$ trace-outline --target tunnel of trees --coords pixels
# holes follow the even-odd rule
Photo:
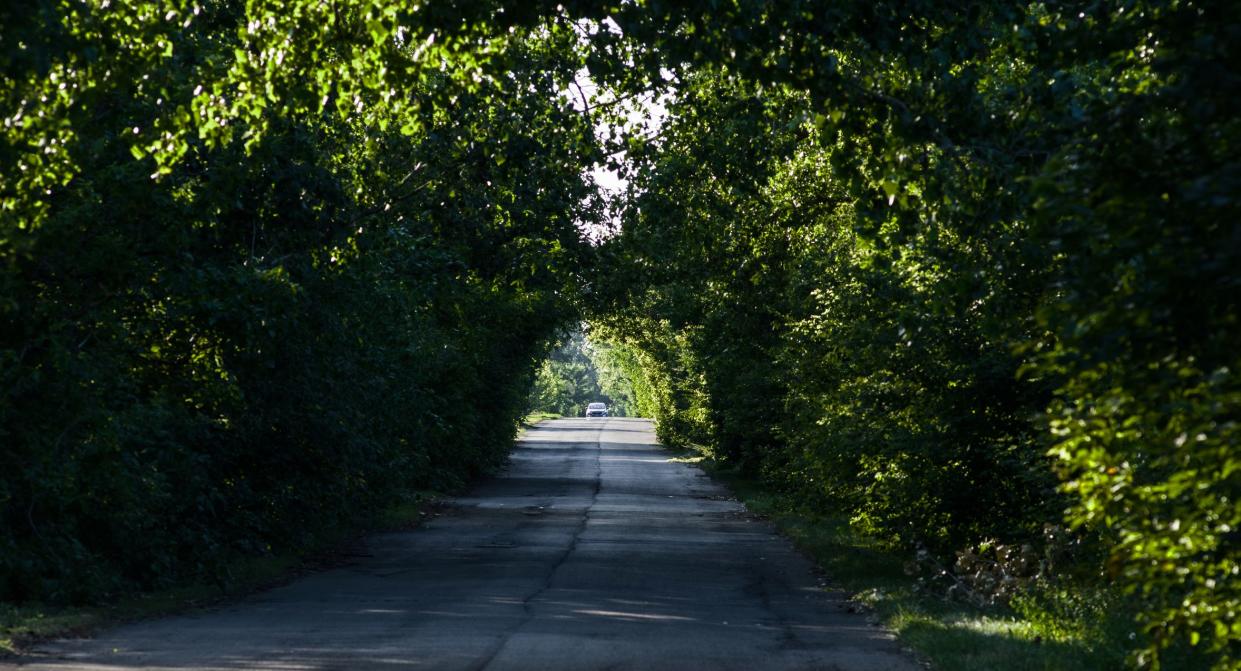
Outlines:
[[[1165,647],[1189,644],[1223,670],[1241,661],[1241,453],[1238,449],[1241,261],[1241,4],[1182,0],[1085,2],[740,0],[703,2],[288,0],[34,0],[0,7],[0,601],[82,603],[224,573],[233,558],[299,547],[419,488],[450,489],[502,464],[546,358],[582,320],[632,388],[627,412],[655,417],[662,441],[706,452],[820,508],[845,512],[857,528],[894,547],[947,559],[987,538],[1072,555],[1044,579],[1112,585],[1136,606],[1135,663],[1154,667]],[[666,96],[667,118],[655,128],[632,119],[654,95]],[[626,178],[622,192],[600,191],[589,170],[603,166]]]
[[[580,330],[565,335],[557,348],[542,362],[537,370],[527,406],[532,411],[570,417],[583,416],[589,402],[603,402],[608,408],[609,416],[649,416],[654,414],[654,408],[639,408],[635,393],[633,375],[643,380],[640,369],[634,366],[633,354],[628,348],[611,346],[602,342],[591,342]]]

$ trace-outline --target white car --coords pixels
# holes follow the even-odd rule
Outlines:
[[[608,410],[606,404],[597,402],[588,404],[586,411],[586,417],[608,417]]]

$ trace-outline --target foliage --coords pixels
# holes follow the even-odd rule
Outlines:
[[[607,402],[613,406],[609,399],[604,399],[599,380],[599,372],[595,365],[590,352],[591,345],[579,331],[569,335],[563,342],[542,364],[538,370],[530,395],[529,407],[533,410],[568,416],[583,416],[588,403],[599,401]]]
[[[632,206],[611,252],[613,295],[600,297],[596,320],[649,357],[664,440],[696,443],[823,507],[846,510],[859,528],[910,550],[922,543],[940,558],[989,537],[1016,548],[1061,519],[1102,544],[1108,557],[1083,573],[1115,584],[1135,600],[1149,646],[1134,652],[1136,666],[1158,668],[1162,649],[1200,647],[1218,669],[1237,665],[1241,638],[1239,570],[1236,352],[1238,216],[1237,32],[1241,23],[1235,9],[1189,3],[983,4],[958,13],[930,5],[845,4],[815,13],[742,2],[720,12],[675,14],[677,29],[703,38],[688,45],[659,42],[676,77],[678,99],[660,136],[637,148]]]
[[[397,103],[345,118],[284,107],[256,111],[262,134],[221,139],[204,127],[201,140],[182,135],[176,163],[135,160],[145,129],[161,127],[176,93],[233,55],[247,13],[234,3],[210,3],[189,29],[168,34],[173,56],[152,55],[125,41],[168,27],[147,15],[154,3],[124,3],[114,14],[82,8],[34,15],[41,26],[6,59],[5,100],[35,92],[48,68],[81,67],[82,54],[99,47],[98,61],[78,75],[103,77],[54,117],[73,137],[46,130],[47,113],[28,124],[8,124],[5,158],[47,177],[56,170],[20,157],[24,144],[68,141],[58,185],[39,196],[26,181],[5,182],[0,355],[4,399],[0,411],[0,599],[78,603],[195,580],[226,581],[232,558],[297,550],[418,488],[448,489],[503,462],[526,403],[527,387],[547,340],[576,313],[572,298],[589,250],[577,224],[596,215],[579,165],[597,152],[590,119],[570,107],[558,84],[577,70],[571,44],[552,35],[512,36],[505,50],[509,78],[463,87],[454,68],[408,84]],[[425,97],[453,99],[452,113],[407,104]],[[22,60],[27,49],[41,49],[32,63]],[[111,25],[133,15],[146,23]]]
[[[651,394],[650,384],[645,375],[645,368],[634,351],[626,346],[592,341],[591,346],[592,355],[599,372],[599,382],[602,395],[612,400],[609,409],[615,416],[630,416],[649,417],[655,406]]]
[[[592,402],[606,402],[610,416],[631,416],[637,408],[630,370],[641,370],[628,365],[626,349],[590,341],[580,330],[568,335],[559,346],[539,367],[530,394],[529,406],[532,410],[566,416],[584,416],[587,405]]]
[[[932,594],[941,594],[947,598],[961,600],[983,608],[998,604],[1009,605],[1015,600],[1025,599],[1030,603],[1033,595],[1055,592],[1054,588],[1065,582],[1064,565],[1075,559],[1083,544],[1081,537],[1074,537],[1059,526],[1047,524],[1038,542],[1029,542],[1017,545],[985,541],[957,552],[951,566],[945,566],[924,548],[919,548],[914,559],[906,564],[906,574],[918,577],[917,588]]]
[[[1132,617],[1111,591],[1103,588],[1024,592],[1013,598],[1011,610],[1000,605],[980,607],[966,599],[945,599],[942,592],[925,590],[922,580],[911,577],[905,555],[883,547],[872,537],[858,533],[846,520],[807,502],[798,495],[778,492],[768,484],[751,478],[708,459],[702,465],[715,477],[723,479],[750,510],[767,517],[821,567],[832,585],[854,594],[850,608],[863,609],[897,635],[900,642],[937,670],[989,671],[999,667],[1035,671],[1103,671],[1123,668],[1126,649],[1135,645]],[[1183,659],[1179,657],[1168,663],[1176,668],[1194,668]]]
[[[1241,661],[1237,333],[1241,159],[1241,17],[1236,3],[1136,0],[1082,3],[790,2],[391,2],[384,0],[134,0],[126,3],[39,1],[0,9],[0,385],[0,458],[14,466],[0,475],[0,593],[77,599],[209,570],[218,556],[298,543],[297,535],[425,479],[453,480],[497,462],[527,389],[555,331],[575,321],[578,297],[590,299],[597,334],[622,346],[614,362],[634,384],[634,406],[657,419],[664,440],[701,446],[820,506],[848,511],[855,525],[898,547],[925,545],[940,557],[987,538],[1018,545],[1061,518],[1105,548],[1092,579],[1113,580],[1137,601],[1146,639],[1132,661],[1154,669],[1166,648],[1196,647],[1221,670]],[[621,237],[589,250],[574,223],[602,216],[583,170],[603,163],[632,176]],[[667,127],[653,134],[625,128],[625,101],[668,85],[677,92]],[[568,82],[584,68],[609,93],[567,102]]]
[[[639,287],[610,317],[617,332],[653,357],[670,385],[662,432],[666,441],[707,444],[720,456],[821,500],[847,506],[861,527],[907,547],[923,542],[945,552],[985,535],[1035,534],[1047,516],[1053,483],[1031,423],[1031,406],[1047,399],[1044,387],[1012,382],[1019,363],[994,331],[1005,314],[944,305],[955,286],[944,284],[943,256],[964,267],[978,250],[942,241],[896,251],[880,249],[851,230],[855,211],[826,172],[833,149],[793,148],[815,140],[802,96],[786,95],[782,102],[705,77],[683,88],[661,146],[648,174],[638,176],[643,193],[620,241],[633,263],[619,270],[636,278],[609,284]],[[745,157],[756,150],[769,161],[747,164]]]

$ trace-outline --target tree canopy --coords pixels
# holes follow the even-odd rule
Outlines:
[[[296,545],[396,495],[465,479],[501,462],[540,362],[561,332],[584,317],[617,344],[615,363],[635,383],[635,407],[656,417],[665,442],[700,445],[821,505],[847,510],[859,527],[893,544],[948,556],[986,538],[1035,542],[1065,524],[1081,542],[1079,565],[1132,594],[1145,635],[1133,661],[1154,668],[1168,646],[1191,646],[1222,670],[1241,660],[1241,469],[1237,333],[1241,275],[1241,8],[1192,0],[1047,3],[892,1],[562,2],[333,0],[37,0],[0,8],[0,461],[0,598],[80,600],[222,570],[228,557]],[[618,235],[595,247],[582,230],[605,226],[609,204],[586,175],[601,164],[627,175]],[[630,127],[625,105],[650,91],[671,91],[668,121],[654,134]],[[572,89],[583,75],[601,86],[598,95]]]

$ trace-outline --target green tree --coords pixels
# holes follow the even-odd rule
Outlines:
[[[579,62],[575,40],[541,30],[508,35],[502,50],[508,76],[475,84],[457,60],[387,96],[359,78],[350,82],[376,103],[360,115],[300,113],[294,98],[240,99],[236,121],[262,130],[234,135],[205,122],[200,135],[176,124],[216,114],[183,102],[198,84],[225,105],[212,79],[242,72],[253,15],[273,10],[214,2],[196,14],[156,3],[128,3],[110,13],[91,4],[39,11],[4,27],[5,164],[0,317],[0,461],[14,466],[0,473],[0,599],[95,602],[121,590],[154,588],[189,579],[225,579],[231,558],[299,548],[419,488],[449,488],[503,463],[545,342],[577,314],[573,297],[591,252],[577,225],[598,215],[580,165],[600,153],[591,122],[560,94]],[[345,13],[345,35],[365,24],[361,15]],[[61,103],[31,98],[50,82]],[[331,53],[371,47],[343,41]],[[150,148],[151,131],[173,149]],[[134,157],[160,151],[162,163]],[[296,9],[280,20],[307,21]],[[424,98],[453,106],[413,105]],[[50,147],[35,160],[32,146]]]
[[[587,404],[594,402],[607,403],[610,416],[630,416],[635,408],[635,394],[629,372],[635,368],[625,368],[623,353],[617,352],[617,348],[591,341],[579,330],[567,336],[562,342],[540,365],[531,391],[529,405],[532,410],[556,413],[571,417],[584,415]]]
[[[221,557],[287,543],[303,521],[345,522],[355,506],[424,482],[458,480],[499,461],[515,419],[548,344],[588,300],[601,337],[624,344],[619,361],[666,440],[695,443],[854,512],[860,524],[896,542],[952,547],[986,533],[1026,534],[1067,496],[1069,523],[1104,546],[1100,569],[1136,599],[1149,642],[1133,661],[1154,668],[1169,645],[1201,650],[1222,670],[1241,660],[1237,351],[1239,88],[1236,4],[1140,0],[1094,3],[781,2],[478,2],[413,4],[380,0],[134,0],[124,3],[39,1],[0,8],[0,459],[15,466],[0,476],[0,594],[75,599],[210,571]],[[575,223],[600,219],[603,204],[582,174],[597,163],[625,167],[633,179],[621,240],[597,250],[586,245]],[[623,100],[669,84],[678,90],[668,130],[595,134],[599,120],[623,127]],[[612,95],[571,105],[564,92],[583,68]]]

